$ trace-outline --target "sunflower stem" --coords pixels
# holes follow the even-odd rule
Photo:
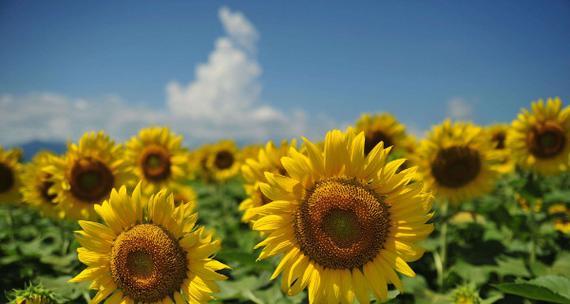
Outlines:
[[[439,255],[440,261],[440,265],[438,273],[438,281],[440,289],[443,290],[444,288],[444,279],[446,270],[447,252],[447,235],[448,225],[447,221],[448,205],[448,201],[446,200],[442,202],[441,211],[441,215],[442,221],[440,235],[440,251]]]

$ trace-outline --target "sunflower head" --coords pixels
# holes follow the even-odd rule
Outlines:
[[[77,144],[70,144],[65,157],[56,159],[52,158],[51,163],[42,170],[49,175],[53,182],[48,193],[57,195],[53,201],[58,204],[62,214],[66,217],[77,219],[88,219],[96,217],[93,207],[108,198],[112,188],[128,183],[130,176],[123,162],[122,148],[114,143],[103,131],[87,133],[82,136]]]
[[[427,187],[434,190],[439,198],[455,202],[472,198],[486,193],[491,190],[498,175],[498,169],[497,164],[499,160],[498,154],[494,151],[487,133],[483,132],[481,128],[472,124],[459,122],[453,123],[448,119],[440,125],[434,127],[427,138],[423,140],[415,155],[416,159],[414,161],[419,167],[419,172]]]
[[[499,159],[499,162],[497,168],[502,173],[508,173],[514,171],[515,164],[512,159],[511,154],[509,150],[506,145],[507,137],[510,132],[510,126],[505,124],[495,124],[485,128],[485,130],[488,134],[488,137],[491,141],[492,147],[494,151]]]
[[[54,180],[52,175],[44,171],[47,168],[61,161],[60,157],[50,152],[42,151],[35,155],[31,162],[24,166],[22,177],[24,182],[21,190],[23,201],[38,209],[42,215],[55,218],[59,218],[63,216],[58,204],[55,200],[57,196],[57,191],[55,186],[54,188]]]
[[[391,148],[385,149],[382,142],[365,154],[365,134],[343,133],[337,130],[328,132],[322,148],[305,139],[304,148],[300,151],[293,147],[280,160],[287,174],[265,173],[266,182],[260,184],[261,191],[270,201],[266,204],[251,210],[260,216],[253,223],[253,229],[261,232],[265,239],[256,247],[263,247],[259,259],[277,255],[283,255],[272,279],[282,273],[282,290],[291,296],[308,287],[309,303],[322,303],[353,302],[355,298],[362,303],[368,303],[371,293],[380,300],[387,299],[387,283],[393,283],[399,290],[403,287],[396,271],[408,276],[414,276],[414,272],[407,263],[422,257],[423,250],[414,243],[428,236],[434,228],[428,222],[431,217],[431,196],[419,182],[413,182],[415,167],[398,171],[405,160],[386,161]]]
[[[364,132],[365,136],[365,154],[367,154],[380,142],[384,142],[384,146],[387,147],[394,146],[393,150],[401,150],[406,151],[410,146],[410,141],[411,139],[406,132],[405,126],[396,120],[394,116],[388,113],[374,114],[376,115],[366,114],[362,114],[360,118],[357,121],[354,127],[357,132]]]
[[[543,174],[548,175],[568,171],[569,167],[570,147],[570,107],[564,107],[560,98],[549,98],[546,103],[542,100],[532,103],[531,110],[523,109],[516,120],[512,122],[512,130],[507,139],[507,145],[512,152],[513,159],[521,166]]]
[[[0,203],[17,203],[21,198],[19,190],[21,186],[21,174],[22,166],[19,162],[20,154],[19,149],[5,150],[0,146]]]
[[[14,290],[8,293],[7,297],[9,300],[8,304],[56,304],[61,302],[53,291],[45,288],[41,285],[35,285],[31,284],[20,290]]]
[[[247,158],[241,168],[245,180],[244,187],[248,196],[240,205],[240,210],[245,212],[242,219],[245,223],[255,219],[256,215],[249,210],[252,208],[262,206],[270,201],[262,192],[260,188],[260,183],[268,182],[265,176],[265,172],[269,172],[286,176],[287,173],[281,162],[281,158],[286,156],[290,147],[296,147],[296,140],[289,141],[283,140],[278,148],[272,141],[268,142],[264,148],[260,149],[255,157]]]
[[[160,302],[165,303],[203,303],[212,299],[211,293],[219,291],[216,281],[226,279],[218,271],[228,267],[213,259],[212,255],[219,250],[220,242],[212,239],[212,235],[203,229],[195,227],[197,216],[192,203],[182,202],[175,207],[174,196],[163,189],[146,200],[139,183],[131,197],[124,186],[118,192],[113,189],[109,200],[96,207],[96,212],[103,218],[104,224],[86,221],[78,222],[83,230],[77,232],[76,236],[81,246],[78,250],[79,260],[89,266],[70,282],[92,281],[91,287],[98,291],[92,302],[98,303],[104,300],[113,302],[142,303]]]
[[[177,183],[183,178],[188,177],[188,152],[182,146],[183,137],[175,134],[165,127],[153,127],[141,129],[138,135],[129,140],[126,145],[126,157],[128,168],[134,172],[138,179],[142,181],[145,193],[153,193],[164,187],[169,187]]]
[[[234,141],[228,140],[223,140],[209,147],[207,151],[207,156],[205,159],[205,166],[207,171],[214,180],[222,182],[236,176],[239,172],[241,164],[241,155]]]

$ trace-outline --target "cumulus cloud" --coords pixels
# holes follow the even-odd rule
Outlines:
[[[460,97],[454,97],[449,100],[447,104],[447,113],[452,119],[459,120],[468,120],[472,119],[473,111],[471,104],[464,99]]]
[[[280,110],[261,100],[261,85],[259,79],[263,71],[255,56],[259,34],[254,26],[242,13],[222,7],[217,14],[226,34],[216,40],[207,62],[198,64],[194,72],[194,80],[185,85],[174,80],[166,85],[166,100],[164,106],[156,108],[135,105],[116,96],[107,96],[95,99],[73,98],[51,93],[34,93],[16,96],[5,94],[0,96],[0,143],[7,144],[22,143],[33,139],[52,140],[77,139],[84,131],[104,129],[119,141],[134,135],[139,128],[149,125],[166,125],[183,134],[192,143],[211,141],[223,138],[233,138],[241,142],[250,142],[301,136],[316,137],[335,124],[324,116],[310,117],[301,109]]]

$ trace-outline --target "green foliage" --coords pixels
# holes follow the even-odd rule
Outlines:
[[[540,300],[549,302],[566,304],[570,303],[570,279],[560,276],[542,276],[535,279],[527,281],[518,280],[514,283],[495,284],[494,286],[505,293],[512,294],[535,300]]]

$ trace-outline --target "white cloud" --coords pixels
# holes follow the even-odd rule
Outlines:
[[[259,80],[262,70],[255,55],[259,34],[249,20],[241,13],[222,7],[219,11],[219,17],[226,34],[217,39],[207,62],[198,65],[195,70],[195,79],[186,85],[174,81],[166,84],[166,101],[163,107],[136,106],[116,96],[107,96],[95,99],[73,98],[51,93],[33,93],[25,95],[0,95],[0,144],[16,144],[34,139],[51,140],[75,140],[86,131],[103,129],[120,141],[133,135],[142,127],[154,124],[166,125],[185,135],[187,140],[192,143],[211,141],[223,138],[232,138],[242,142],[250,142],[305,136],[317,138],[335,124],[324,116],[310,117],[300,109],[282,111],[260,101],[261,85]]]
[[[471,120],[473,113],[472,105],[464,99],[460,97],[454,97],[449,100],[447,104],[447,113],[452,119],[457,120]]]

